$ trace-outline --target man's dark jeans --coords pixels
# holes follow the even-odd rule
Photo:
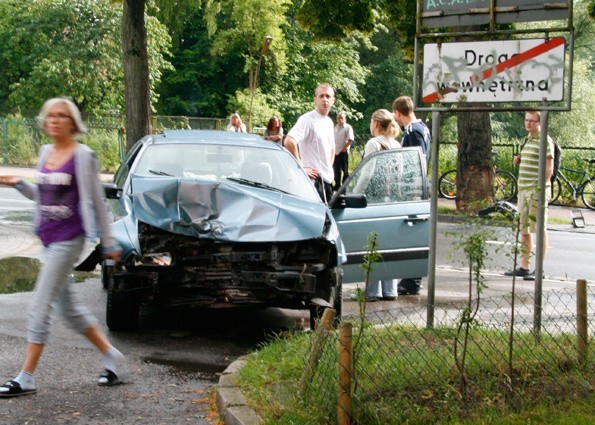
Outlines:
[[[314,184],[317,191],[322,201],[326,204],[329,202],[332,196],[332,191],[333,191],[331,183],[324,182],[322,179],[318,178],[318,179],[314,180]]]
[[[348,166],[349,152],[341,152],[335,156],[333,165],[335,181],[333,189],[336,190],[343,184],[349,175]]]

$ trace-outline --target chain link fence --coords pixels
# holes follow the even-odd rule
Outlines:
[[[43,135],[34,117],[0,117],[0,164],[18,166],[35,166],[37,159],[37,154],[41,145],[50,142]],[[86,120],[88,133],[81,138],[81,142],[90,146],[98,155],[103,171],[114,172],[123,158],[126,148],[124,118],[118,115],[108,115]],[[219,130],[224,129],[227,123],[226,119],[177,116],[152,116],[152,128],[156,133],[165,129],[212,129]]]
[[[595,386],[595,361],[587,356],[587,348],[595,331],[595,288],[591,287],[585,291],[587,309],[577,311],[577,292],[570,290],[543,293],[541,326],[538,333],[534,329],[533,294],[525,293],[507,297],[488,298],[468,304],[459,302],[435,306],[435,327],[426,329],[426,307],[421,305],[412,305],[395,310],[377,311],[367,314],[363,322],[360,316],[342,317],[342,323],[352,324],[352,358],[350,364],[340,360],[340,352],[346,348],[338,330],[313,332],[312,343],[320,351],[313,368],[311,353],[301,381],[308,383],[298,390],[305,409],[316,406],[311,415],[322,423],[389,424],[435,422],[436,418],[452,419],[464,417],[485,407],[505,411],[524,409],[543,402],[582,397],[593,393]],[[345,387],[343,374],[349,374],[350,383]],[[350,393],[349,403],[345,402],[345,392]],[[466,314],[469,310],[477,312],[474,316]],[[580,329],[580,323],[586,323],[586,329]]]

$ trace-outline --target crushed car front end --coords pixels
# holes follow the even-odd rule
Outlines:
[[[135,328],[139,306],[220,308],[244,306],[277,307],[297,309],[309,308],[313,299],[330,304],[341,290],[342,274],[340,263],[345,254],[334,219],[324,204],[305,200],[288,194],[226,182],[195,179],[191,180],[165,177],[156,182],[154,178],[134,176],[132,185],[135,189],[129,198],[131,214],[114,224],[116,237],[123,238],[121,245],[126,248],[120,263],[111,266],[107,273],[108,298],[108,326],[113,329]],[[209,199],[208,207],[196,200]],[[130,309],[138,309],[136,314],[128,313]]]

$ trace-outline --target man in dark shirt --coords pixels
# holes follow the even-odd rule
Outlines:
[[[402,147],[407,147],[418,146],[421,150],[427,162],[429,152],[431,136],[428,128],[423,121],[417,118],[414,112],[414,107],[412,99],[407,96],[400,96],[393,103],[393,111],[395,119],[403,131]],[[419,295],[421,287],[421,278],[415,278],[411,279],[402,279],[398,284],[397,290],[399,295]]]
[[[423,121],[417,119],[414,110],[413,102],[411,98],[407,96],[401,96],[394,101],[393,106],[393,111],[395,119],[403,131],[402,147],[419,146],[427,160],[429,152],[431,136],[428,128]]]

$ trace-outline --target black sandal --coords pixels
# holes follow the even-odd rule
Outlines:
[[[100,374],[98,381],[97,382],[99,386],[112,386],[120,384],[124,383],[123,382],[113,371],[106,369]]]
[[[2,385],[0,389],[8,389],[8,391],[0,391],[0,397],[14,397],[28,395],[37,393],[37,389],[23,389],[18,381],[11,380]]]

